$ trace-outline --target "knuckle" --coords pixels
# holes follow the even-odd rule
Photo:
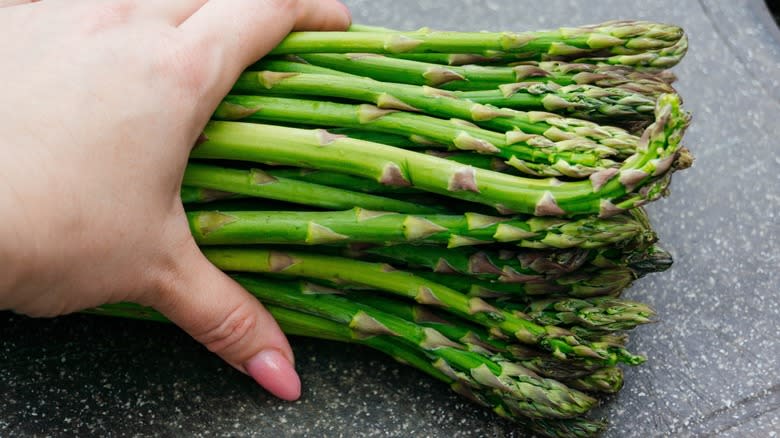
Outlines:
[[[217,71],[214,61],[217,57],[217,47],[214,41],[206,39],[201,39],[190,42],[179,41],[175,38],[171,38],[166,48],[160,51],[154,67],[154,74],[160,77],[169,79],[173,85],[185,93],[199,97],[212,86],[216,79]]]
[[[249,334],[253,332],[258,323],[258,319],[256,313],[248,306],[240,305],[228,313],[228,315],[217,324],[194,336],[195,339],[203,344],[211,351],[220,355],[235,353],[241,345],[248,340]]]
[[[299,6],[300,2],[299,0],[266,0],[270,7],[287,12],[297,11]]]

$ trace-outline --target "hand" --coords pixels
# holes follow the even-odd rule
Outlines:
[[[0,307],[33,316],[53,316],[113,302],[132,301],[156,308],[216,354],[279,397],[290,401],[300,396],[300,381],[292,365],[294,356],[282,332],[259,302],[204,258],[191,237],[178,192],[189,152],[212,112],[244,68],[267,53],[291,30],[342,30],[349,26],[349,11],[336,0],[93,0],[69,1],[47,0],[0,8],[0,97],[0,213]]]

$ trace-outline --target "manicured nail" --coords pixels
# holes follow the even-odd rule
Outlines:
[[[249,375],[260,385],[277,397],[284,400],[293,401],[299,398],[301,393],[301,384],[300,379],[292,364],[279,350],[273,349],[268,349],[260,352],[245,363],[244,367]]]

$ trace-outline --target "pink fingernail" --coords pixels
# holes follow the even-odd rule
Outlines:
[[[260,352],[246,362],[244,367],[249,375],[260,385],[276,396],[284,400],[291,401],[297,400],[300,396],[301,392],[301,384],[300,379],[292,364],[288,360],[279,350],[273,349],[268,349]]]

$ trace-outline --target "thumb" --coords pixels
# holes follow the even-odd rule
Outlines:
[[[194,242],[178,258],[177,265],[184,266],[171,284],[150,304],[155,308],[205,346],[235,368],[251,376],[255,381],[277,397],[290,401],[300,398],[301,385],[299,377],[294,369],[294,359],[292,351],[283,333],[271,315],[258,300],[225,274],[212,265],[200,252]]]

